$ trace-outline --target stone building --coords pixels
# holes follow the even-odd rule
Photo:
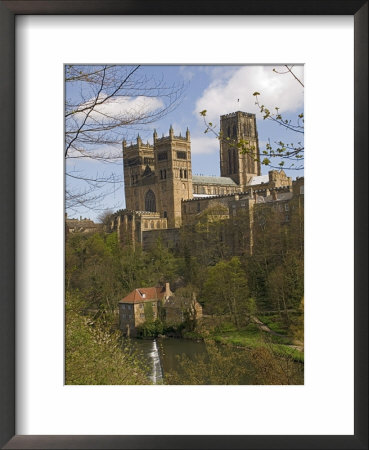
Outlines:
[[[69,218],[67,217],[67,213],[65,213],[65,225],[66,233],[91,233],[99,231],[102,231],[103,227],[102,224],[97,224],[91,220],[87,218],[82,218],[81,215],[79,219]]]
[[[134,290],[121,300],[119,302],[119,318],[120,328],[127,336],[136,336],[137,327],[149,320],[156,320],[159,316],[159,311],[161,306],[166,299],[167,299],[174,294],[170,290],[169,282],[165,286],[144,288],[138,288]]]
[[[202,317],[202,308],[193,294],[189,299],[177,296],[171,292],[169,282],[164,285],[166,286],[142,288],[138,288],[134,290],[121,300],[119,302],[119,317],[120,329],[128,336],[137,336],[137,328],[141,325],[148,321],[153,321],[159,319],[171,324],[178,324],[184,321],[187,317],[191,320],[195,320]]]
[[[177,325],[182,323],[187,320],[195,322],[202,317],[202,308],[201,304],[197,300],[194,292],[191,297],[188,298],[183,296],[173,295],[168,298],[164,303],[163,308],[163,318],[167,324],[173,325]]]
[[[220,141],[220,177],[192,175],[190,133],[188,128],[184,136],[176,136],[171,125],[169,135],[159,138],[155,130],[153,134],[153,145],[143,143],[139,135],[135,144],[128,145],[123,140],[123,154],[126,209],[116,212],[111,219],[111,229],[117,231],[120,241],[123,245],[134,245],[138,243],[146,248],[150,246],[160,237],[170,246],[176,246],[179,228],[209,206],[215,202],[229,209],[229,204],[238,196],[249,197],[250,201],[254,201],[255,194],[266,198],[282,192],[292,192],[292,179],[282,171],[272,170],[266,175],[261,175],[258,137],[255,114],[238,111],[220,116],[220,129],[223,137]],[[248,142],[251,151],[244,155],[239,151],[236,144],[241,140]]]

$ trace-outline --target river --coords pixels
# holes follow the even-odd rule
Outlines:
[[[205,346],[202,341],[197,342],[191,340],[176,338],[158,338],[156,339],[130,339],[134,346],[143,357],[150,370],[150,380],[155,384],[162,384],[164,373],[173,370],[178,370],[177,355],[185,354],[192,359],[196,355],[206,352]]]
[[[161,384],[165,374],[173,370],[181,373],[178,363],[178,355],[185,355],[192,360],[198,355],[207,355],[206,348],[204,342],[178,338],[158,338],[153,340],[149,339],[131,339],[136,348],[143,357],[150,370],[150,379],[155,384]],[[254,384],[250,374],[243,378],[241,384]],[[225,352],[235,351],[236,352],[242,351],[244,354],[245,350],[231,349],[228,347],[224,347]]]

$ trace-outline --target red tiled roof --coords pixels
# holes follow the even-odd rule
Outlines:
[[[149,287],[147,288],[138,288],[134,290],[121,300],[120,299],[119,303],[140,303],[146,301],[162,299],[165,293],[165,287]]]

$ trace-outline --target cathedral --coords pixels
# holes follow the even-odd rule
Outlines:
[[[241,195],[257,202],[256,195],[277,199],[277,193],[292,191],[292,179],[282,171],[270,171],[268,175],[261,175],[258,137],[255,114],[238,111],[220,116],[220,130],[222,137],[220,141],[220,177],[192,175],[190,132],[188,128],[184,136],[176,136],[171,126],[168,136],[159,137],[154,129],[153,145],[143,143],[139,135],[135,144],[128,145],[123,140],[123,162],[126,208],[114,214],[110,228],[117,230],[121,244],[151,242],[160,235],[168,241],[175,241],[176,233],[189,216],[200,212],[215,202],[228,204]],[[242,139],[248,141],[252,151],[248,154],[240,153],[236,144]]]

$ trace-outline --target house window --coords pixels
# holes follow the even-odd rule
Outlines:
[[[180,159],[187,159],[187,156],[185,151],[177,151],[177,158]]]
[[[183,178],[183,172],[181,168],[180,171],[180,178]]]
[[[289,211],[289,206],[286,202],[285,207],[285,211]]]
[[[197,210],[199,213],[201,209],[201,205],[199,201],[197,204]]]
[[[164,169],[163,174],[163,178],[166,179],[167,178],[166,169]]]

